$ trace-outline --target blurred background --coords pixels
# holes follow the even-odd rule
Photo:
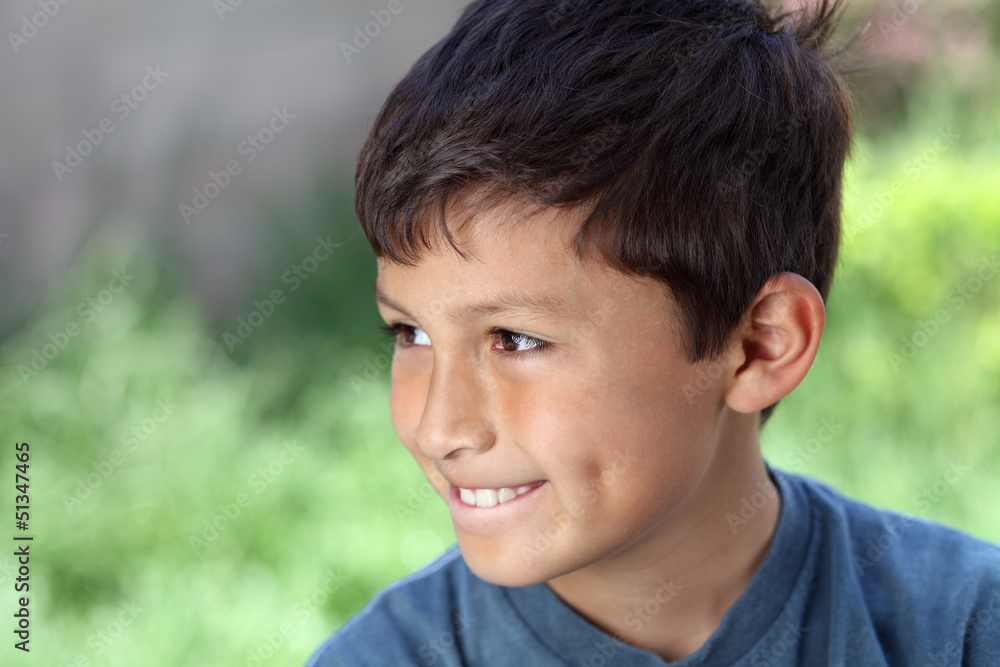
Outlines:
[[[144,2],[17,0],[0,8],[0,285],[0,432],[5,480],[13,478],[15,440],[30,442],[31,654],[0,647],[3,665],[297,665],[382,587],[427,563],[455,541],[448,513],[396,438],[387,412],[390,355],[371,293],[376,261],[353,217],[352,180],[357,152],[386,95],[418,56],[449,31],[465,1],[410,2],[385,25],[370,24],[388,4],[382,0]],[[818,478],[869,503],[937,520],[987,540],[1000,542],[1000,410],[1000,113],[1000,0],[854,0],[846,24],[869,26],[860,47],[870,69],[852,78],[860,129],[845,183],[843,262],[828,304],[827,329],[813,371],[777,409],[761,436],[771,465]],[[0,555],[0,602],[7,619],[15,608],[13,548]],[[13,513],[15,489],[10,481],[0,494],[4,517]],[[374,36],[352,44],[365,25]]]

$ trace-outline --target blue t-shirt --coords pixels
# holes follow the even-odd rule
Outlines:
[[[1000,666],[1000,548],[944,526],[906,515],[873,508],[848,498],[815,480],[770,469],[782,499],[781,514],[768,553],[746,589],[724,616],[719,626],[698,651],[670,665],[747,665],[751,667],[782,665]],[[655,654],[618,641],[567,607],[545,582],[515,589],[481,581],[467,567],[456,544],[426,567],[388,586],[316,651],[306,667],[419,666],[547,667],[660,666],[666,663]]]

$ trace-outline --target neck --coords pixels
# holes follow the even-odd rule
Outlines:
[[[569,606],[598,628],[636,647],[655,653],[669,663],[697,651],[720,624],[724,614],[743,592],[764,559],[776,529],[781,499],[768,475],[760,449],[756,416],[733,413],[721,433],[715,454],[699,485],[657,528],[623,550],[596,563],[548,581],[550,588]]]

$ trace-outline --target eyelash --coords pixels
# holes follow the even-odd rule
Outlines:
[[[504,357],[521,357],[530,356],[547,350],[552,344],[545,341],[499,327],[495,327],[486,333],[492,336],[500,335],[512,339],[517,339],[513,342],[520,344],[534,344],[533,348],[523,351],[497,351],[498,354]],[[379,329],[381,334],[397,338],[397,345],[404,348],[416,345],[399,339],[399,334],[404,333],[412,335],[415,327],[400,322],[387,325],[381,325]]]

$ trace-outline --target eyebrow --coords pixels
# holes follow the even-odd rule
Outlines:
[[[532,314],[539,313],[550,315],[561,313],[564,308],[563,302],[555,297],[546,295],[535,295],[508,289],[502,289],[486,300],[466,306],[459,311],[447,311],[444,316],[452,322],[475,319],[499,314],[514,313]],[[407,311],[388,296],[375,281],[374,292],[376,301],[414,319]]]

